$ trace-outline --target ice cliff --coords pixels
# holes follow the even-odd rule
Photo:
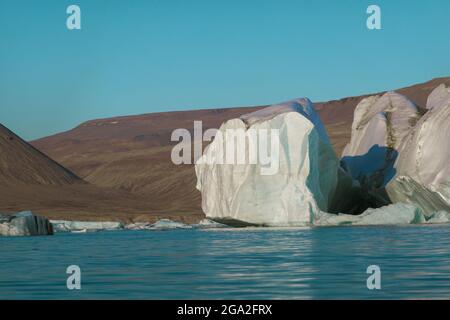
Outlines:
[[[338,160],[331,146],[324,127],[309,99],[303,98],[272,106],[225,122],[220,128],[214,140],[205,150],[203,156],[196,162],[197,188],[202,192],[202,208],[208,218],[225,222],[238,221],[257,225],[278,226],[309,225],[320,211],[327,211],[331,205],[337,182]],[[223,160],[231,150],[236,151],[236,156],[244,156],[241,162],[231,163]],[[260,157],[264,154],[270,154],[271,163]],[[241,132],[242,139],[236,139],[231,133]],[[260,143],[266,137],[268,141]]]

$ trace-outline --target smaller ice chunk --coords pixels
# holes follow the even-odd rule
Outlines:
[[[410,204],[398,203],[375,209],[369,209],[359,215],[354,215],[342,214],[336,215],[323,212],[319,215],[318,219],[315,220],[314,225],[319,226],[357,225],[394,225],[417,224],[425,222],[425,218],[422,212],[422,210]]]
[[[24,236],[47,235],[53,235],[53,229],[51,224],[48,219],[38,216],[33,215],[33,213],[29,211],[25,211],[12,215],[0,214],[0,236]]]
[[[127,230],[148,230],[152,228],[152,224],[147,222],[136,222],[134,223],[128,224],[123,227]]]
[[[207,219],[203,219],[197,224],[191,225],[195,228],[204,229],[221,228],[225,228],[230,227],[226,225],[206,218]]]
[[[54,228],[56,232],[79,232],[81,231],[90,232],[106,230],[118,230],[123,229],[124,225],[120,222],[91,221],[77,221],[55,220],[49,221],[52,223]]]

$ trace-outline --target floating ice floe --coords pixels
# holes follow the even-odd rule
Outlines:
[[[25,236],[48,235],[53,235],[53,230],[52,225],[49,220],[43,217],[33,215],[31,211],[25,211],[12,215],[0,214],[0,236]]]
[[[55,220],[50,221],[53,225],[55,232],[76,232],[81,233],[88,232],[92,232],[104,230],[119,230],[124,228],[123,224],[119,222],[92,221],[77,221]]]
[[[392,202],[403,202],[412,203],[420,207],[428,217],[435,211],[445,211],[450,212],[450,96],[450,88],[441,85],[430,94],[427,103],[428,110],[409,132],[399,150],[399,154],[394,166],[396,173],[395,178],[387,184],[386,190]]]

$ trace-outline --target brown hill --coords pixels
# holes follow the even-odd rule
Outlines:
[[[70,171],[51,159],[41,152],[23,140],[7,128],[0,124],[0,180],[3,185],[30,184],[45,185],[67,185],[79,183],[84,183],[84,181]]]
[[[193,214],[187,211],[178,211],[173,206],[169,206],[165,211],[161,211],[147,198],[124,191],[111,188],[103,188],[87,183],[73,173],[39,151],[4,126],[0,124],[0,211],[9,213],[25,210],[31,210],[41,215],[54,219],[99,220],[146,221],[154,222],[162,217],[189,222],[197,221],[203,217],[202,213]]]

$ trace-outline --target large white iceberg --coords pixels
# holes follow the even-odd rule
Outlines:
[[[222,124],[214,140],[205,150],[203,156],[196,162],[197,188],[202,192],[202,209],[208,218],[223,221],[228,224],[232,221],[240,221],[252,224],[274,226],[287,226],[311,224],[316,214],[321,211],[326,211],[330,208],[337,183],[338,160],[331,146],[324,127],[311,102],[304,98],[276,105],[245,115],[238,119],[233,119]],[[243,156],[247,161],[232,164],[222,161],[226,156],[230,141],[233,137],[226,133],[231,132],[243,132],[244,139],[239,139],[234,147],[239,156]],[[254,161],[252,150],[257,150],[258,157],[262,154],[278,155],[275,159],[270,157],[276,164],[263,161]],[[267,133],[269,142],[261,144],[259,139]],[[277,133],[277,137],[272,136],[273,131]]]
[[[429,217],[433,212],[442,210],[450,212],[450,94],[450,89],[441,84],[430,95],[427,102],[428,110],[407,135],[399,149],[399,155],[395,164],[396,177],[386,187],[389,196],[393,202],[402,202],[413,203],[421,208]]]

